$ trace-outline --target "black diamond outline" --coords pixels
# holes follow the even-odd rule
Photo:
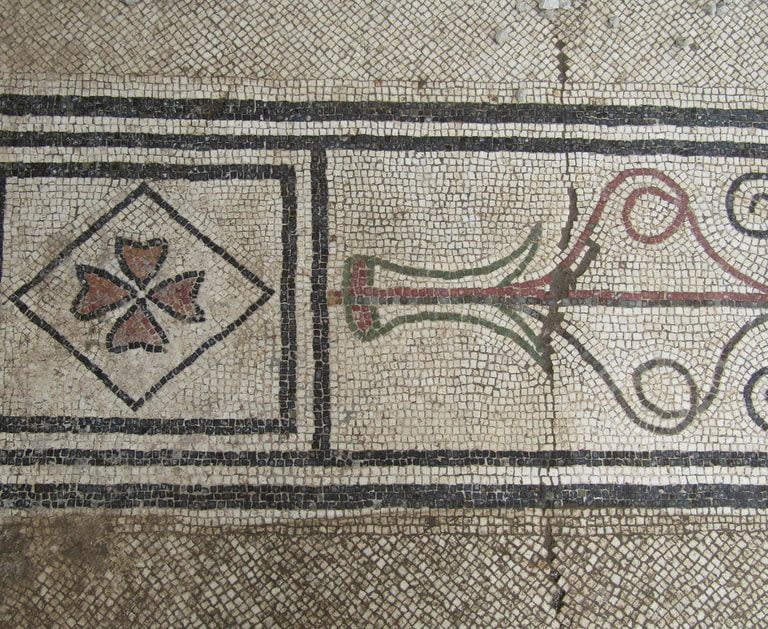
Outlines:
[[[198,230],[144,181],[142,182],[120,202],[102,216],[47,265],[29,282],[18,289],[9,298],[25,316],[55,339],[87,368],[114,394],[135,412],[156,395],[161,388],[192,364],[206,351],[227,337],[239,327],[255,312],[271,298],[275,291],[218,245]],[[199,241],[239,271],[244,278],[260,288],[263,292],[260,298],[249,306],[239,317],[213,336],[205,341],[175,367],[169,371],[138,398],[134,398],[113,382],[103,369],[75,348],[69,340],[22,301],[23,296],[44,280],[46,276],[64,262],[75,249],[87,241],[114,218],[144,195],[167,212],[170,217]]]

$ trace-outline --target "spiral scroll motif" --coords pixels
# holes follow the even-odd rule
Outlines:
[[[731,225],[739,232],[755,238],[763,239],[768,238],[768,173],[748,173],[735,179],[726,194],[726,212]]]
[[[639,418],[635,420],[638,425],[652,432],[659,434],[677,434],[688,426],[696,416],[699,402],[699,394],[698,389],[688,369],[678,362],[670,359],[657,358],[648,361],[637,367],[633,374],[633,382],[636,394],[642,405],[662,420],[677,419],[678,421],[671,425],[652,424]],[[665,409],[651,401],[644,390],[643,377],[651,371],[667,368],[678,373],[683,379],[688,389],[688,402],[686,406],[678,409]]]
[[[764,430],[768,430],[768,367],[764,367],[753,373],[745,386],[743,393],[747,411],[750,417],[758,426]]]

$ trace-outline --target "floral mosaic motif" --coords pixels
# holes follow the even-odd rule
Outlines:
[[[376,302],[379,297],[385,304],[387,299],[400,298],[429,301],[437,298],[446,303],[462,303],[480,295],[484,297],[494,297],[516,289],[515,279],[523,274],[538,250],[541,238],[541,223],[533,226],[524,242],[512,252],[490,264],[456,271],[440,271],[400,265],[377,257],[361,255],[350,257],[346,263],[341,294],[331,296],[331,303],[345,303],[348,326],[360,340],[369,341],[386,334],[396,327],[408,323],[423,321],[450,321],[470,323],[482,326],[511,340],[527,352],[537,364],[544,367],[546,363],[541,340],[531,325],[514,306],[500,305],[504,323],[500,324],[484,318],[464,314],[426,310],[415,314],[397,316],[386,322],[382,322]],[[479,290],[460,288],[411,289],[398,287],[390,291],[377,289],[375,282],[377,267],[400,274],[405,278],[429,278],[443,280],[451,280],[485,276],[502,269],[508,269],[502,280],[493,286]]]
[[[131,304],[127,311],[117,319],[106,337],[106,348],[114,354],[136,349],[142,349],[148,352],[161,352],[169,341],[165,332],[150,311],[150,303],[180,321],[193,323],[205,321],[205,313],[197,302],[197,297],[205,275],[204,271],[188,271],[164,280],[149,288],[167,258],[169,244],[163,239],[151,239],[143,243],[118,236],[115,241],[115,254],[121,270],[128,280],[124,280],[103,269],[83,264],[76,265],[76,272],[81,288],[70,309],[77,319],[85,321],[100,317],[109,312]]]
[[[768,284],[742,271],[717,252],[705,236],[690,205],[689,193],[671,176],[652,168],[631,168],[619,173],[602,189],[600,197],[578,239],[555,269],[539,277],[517,282],[538,250],[541,233],[540,224],[534,225],[522,246],[492,264],[455,271],[431,270],[404,266],[373,256],[357,255],[347,258],[341,290],[329,294],[330,305],[345,305],[348,326],[356,337],[365,342],[376,340],[402,324],[427,321],[454,321],[479,325],[507,338],[526,351],[543,370],[551,369],[545,345],[547,330],[558,305],[615,305],[639,303],[649,306],[707,304],[723,307],[744,306],[761,309],[768,305]],[[709,261],[743,286],[737,291],[696,291],[674,285],[663,291],[625,291],[580,289],[578,279],[602,251],[593,236],[613,198],[619,201],[624,232],[632,241],[652,247],[663,243],[679,231],[688,230]],[[619,388],[603,365],[578,338],[559,325],[552,330],[577,349],[580,356],[599,374],[631,421],[652,433],[679,434],[712,405],[721,390],[721,376],[735,347],[751,331],[768,323],[768,314],[762,313],[748,321],[731,337],[720,352],[708,390],[699,387],[688,368],[672,358],[659,356],[636,366],[631,374],[636,400],[656,417],[643,419],[631,402],[632,398]],[[741,233],[757,238],[768,238],[768,230],[763,229],[761,209],[768,196],[763,189],[768,173],[748,173],[735,179],[726,196],[726,210],[730,224]],[[651,401],[645,391],[644,376],[663,369],[678,375],[686,401],[680,408],[663,408]],[[757,426],[768,431],[768,422],[761,409],[768,401],[765,384],[768,367],[754,373],[742,392],[748,413]],[[462,305],[469,303],[496,305],[505,322],[501,325],[483,318],[461,313],[435,310],[433,306]],[[640,229],[636,223],[644,198],[664,203],[666,214],[649,229]],[[414,279],[452,280],[474,277],[480,282],[474,287],[415,286]],[[422,310],[384,319],[380,312],[383,307],[422,306]],[[378,269],[399,275],[403,285],[388,286],[378,284]],[[510,272],[496,285],[482,285],[483,278],[508,265]],[[533,325],[542,325],[539,334]]]

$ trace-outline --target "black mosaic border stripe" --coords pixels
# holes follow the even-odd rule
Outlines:
[[[301,102],[242,99],[184,99],[137,97],[1,94],[0,99],[0,114],[16,116],[86,116],[138,118],[298,122],[325,121],[373,121],[498,123],[510,122],[548,124],[585,124],[601,126],[636,125],[657,125],[714,127],[721,126],[766,129],[768,125],[768,111],[759,109],[737,109],[694,107],[597,105],[575,104],[571,105],[536,103],[444,103],[372,101],[359,102],[341,101],[321,101]]]
[[[315,429],[312,441],[313,450],[326,454],[330,449],[331,424],[330,401],[330,365],[329,318],[327,300],[328,224],[328,195],[326,171],[327,167],[327,157],[324,151],[315,150],[311,154],[311,161],[313,257],[311,277],[313,317],[314,322],[313,349],[315,364],[313,407],[315,418]]]
[[[351,150],[406,151],[430,152],[447,151],[512,152],[525,153],[588,153],[608,155],[674,155],[686,157],[707,156],[717,157],[768,158],[768,144],[753,142],[671,140],[667,139],[607,140],[571,138],[468,136],[333,135],[323,136],[289,135],[282,136],[262,135],[184,134],[170,135],[135,133],[82,133],[1,131],[0,146],[35,147],[55,146],[60,147],[87,147],[170,148],[195,151],[224,150],[287,150],[292,151]]]
[[[735,507],[740,508],[768,508],[768,485],[679,484],[663,485],[607,484],[553,486],[523,485],[373,484],[369,485],[333,486],[220,485],[214,486],[159,484],[126,484],[104,485],[80,484],[9,484],[0,486],[0,508],[48,508],[108,508],[112,509],[177,508],[203,510],[218,509],[337,510],[404,507],[413,508],[558,508],[577,507],[610,508],[614,507],[701,508]]]
[[[216,179],[274,179],[280,183],[283,210],[282,225],[282,266],[280,312],[282,341],[279,396],[280,418],[141,419],[133,417],[83,418],[0,416],[0,430],[7,432],[82,432],[152,434],[202,434],[215,435],[276,433],[295,433],[297,429],[295,413],[297,340],[295,330],[295,292],[297,203],[295,167],[289,165],[239,164],[196,166],[122,162],[93,162],[33,163],[13,162],[0,165],[0,179],[4,193],[7,177],[121,178],[159,180],[182,179],[192,181]],[[265,302],[273,292],[226,251],[190,225],[186,225],[186,229],[250,280],[268,292],[216,338],[226,336]],[[31,311],[21,300],[26,291],[40,281],[49,270],[56,266],[61,258],[79,243],[78,239],[29,283],[8,298],[34,323],[50,334],[83,361],[88,360],[78,354],[62,336]],[[108,220],[140,192],[147,194],[170,214],[175,221],[186,224],[186,220],[143,184],[100,220]],[[214,342],[209,340],[179,367],[186,367]],[[0,237],[4,224],[5,202],[0,205]],[[106,377],[98,367],[85,365],[103,381]],[[177,368],[163,379],[163,384],[181,370]],[[100,226],[100,222],[85,232],[89,236]],[[117,395],[125,401],[125,395],[118,390]],[[0,253],[4,243],[0,238]]]
[[[155,418],[105,417],[36,416],[0,415],[0,433],[91,433],[98,434],[111,433],[153,435],[169,435],[192,434],[224,435],[256,434],[287,431],[286,422],[280,418],[271,418],[259,419],[257,424],[252,419],[214,418],[165,419]]]
[[[279,374],[279,389],[278,394],[281,421],[290,428],[290,432],[296,432],[297,359],[298,345],[296,326],[296,305],[295,282],[298,252],[297,247],[297,224],[298,202],[296,188],[296,175],[294,167],[287,167],[287,176],[279,177],[283,205],[283,217],[281,234],[282,250],[282,263],[280,291],[281,360]]]
[[[163,448],[151,450],[112,449],[98,450],[72,448],[0,449],[0,465],[19,466],[45,465],[134,466],[225,466],[298,468],[309,467],[382,467],[393,468],[409,466],[429,467],[484,466],[494,467],[545,468],[574,466],[597,467],[733,467],[768,468],[768,452],[654,450],[650,451],[599,451],[591,450],[523,451],[461,450],[444,451],[416,450],[340,451],[330,450],[326,452],[306,451],[200,451]]]

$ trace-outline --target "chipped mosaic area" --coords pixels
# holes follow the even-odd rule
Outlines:
[[[553,515],[541,510],[381,510],[320,518],[282,516],[265,527],[241,511],[210,519],[204,513],[169,513],[168,509],[139,516],[99,509],[50,513],[41,528],[40,516],[28,511],[2,526],[0,538],[14,552],[0,552],[0,580],[7,595],[0,598],[0,611],[19,626],[64,623],[92,626],[141,624],[314,626],[489,624],[526,624],[554,627],[631,625],[638,619],[657,626],[722,625],[753,626],[765,623],[765,583],[759,576],[768,562],[763,519],[755,513],[708,509],[707,513],[630,509],[562,510]]]

